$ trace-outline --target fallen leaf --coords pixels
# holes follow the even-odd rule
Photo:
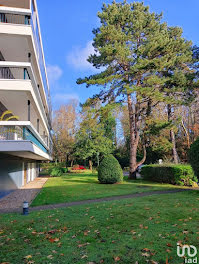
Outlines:
[[[141,251],[144,251],[149,252],[151,250],[147,248],[145,248]]]
[[[118,256],[116,257],[114,257],[115,262],[116,262],[120,261],[120,257]]]
[[[84,231],[84,236],[87,236],[90,231]]]
[[[32,258],[32,255],[28,255],[23,258],[28,259]]]
[[[48,234],[53,234],[57,232],[58,230],[55,229],[53,230],[48,231]]]
[[[49,259],[53,259],[53,256],[52,255],[48,255],[47,258]]]
[[[85,246],[91,243],[85,243],[83,244],[79,244],[78,247],[80,248]]]
[[[168,247],[172,247],[172,246],[169,242],[167,245]]]
[[[60,241],[59,240],[59,238],[50,238],[49,241],[52,243]]]

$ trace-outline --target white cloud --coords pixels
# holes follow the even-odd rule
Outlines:
[[[85,47],[81,47],[79,46],[73,47],[72,51],[67,55],[67,62],[68,64],[73,66],[75,69],[82,70],[96,70],[87,60],[90,55],[95,53],[94,48],[92,45],[92,41],[88,41]]]
[[[59,106],[68,102],[68,101],[75,100],[79,102],[80,100],[78,94],[74,93],[64,93],[66,94],[62,93],[58,93],[54,95],[53,95],[52,99],[54,108],[56,109],[60,107]]]
[[[59,66],[55,65],[48,65],[47,68],[48,77],[49,81],[51,84],[57,81],[58,80],[59,80],[63,73],[62,69]]]

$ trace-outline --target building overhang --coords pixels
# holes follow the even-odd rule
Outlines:
[[[0,141],[0,153],[8,154],[14,156],[23,158],[36,160],[41,161],[51,161],[52,159],[52,157],[47,153],[46,153],[30,141],[24,141],[26,140],[21,141],[11,140],[8,140],[4,141]]]

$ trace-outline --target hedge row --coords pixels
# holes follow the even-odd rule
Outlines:
[[[198,178],[199,180],[199,136],[196,141],[191,145],[189,152],[189,161],[193,169],[195,174]]]
[[[194,174],[192,167],[189,165],[177,165],[173,164],[165,165],[153,164],[155,165],[147,165],[143,167],[142,166],[141,174],[145,180],[148,180],[156,182],[174,184],[174,185],[189,186],[194,186],[194,183],[197,182],[197,178]]]

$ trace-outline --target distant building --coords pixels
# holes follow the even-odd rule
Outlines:
[[[36,0],[0,0],[0,191],[19,188],[38,176],[38,165],[40,161],[46,161],[51,160],[52,149],[51,128],[51,109],[50,94],[47,76],[41,36]]]

